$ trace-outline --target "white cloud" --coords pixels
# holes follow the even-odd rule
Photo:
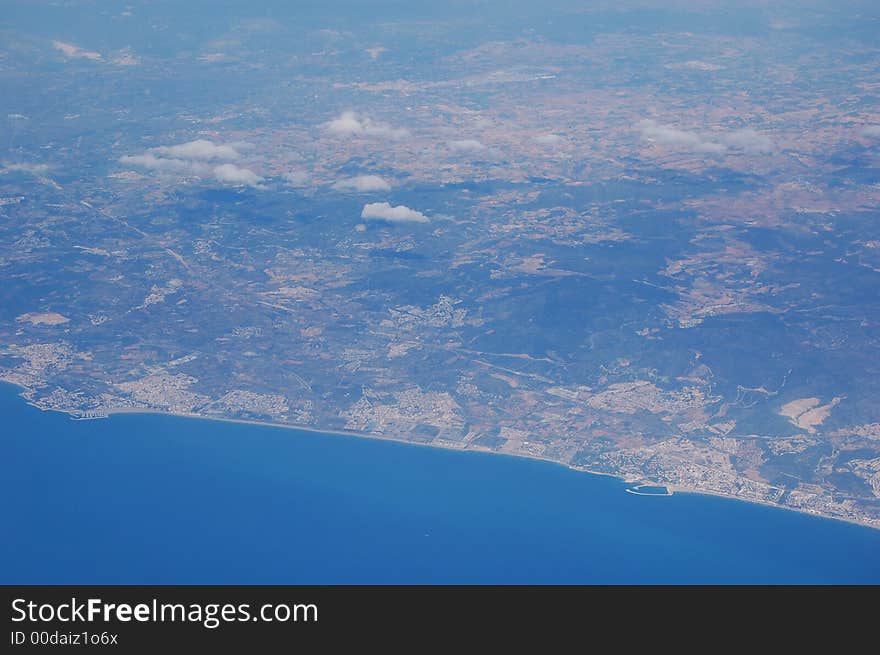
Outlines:
[[[643,120],[638,125],[642,138],[663,145],[680,146],[690,150],[712,154],[721,154],[726,150],[726,146],[721,143],[705,140],[696,133],[682,130],[669,126],[660,125],[652,120]]]
[[[395,128],[385,123],[378,122],[360,115],[353,111],[345,111],[339,117],[324,124],[324,128],[330,133],[340,136],[368,136],[385,137],[399,140],[409,136],[409,131],[403,128]]]
[[[363,192],[386,191],[390,190],[391,186],[381,177],[374,175],[361,175],[340,180],[332,186],[338,190]]]
[[[325,124],[326,129],[332,133],[343,135],[356,134],[362,133],[365,129],[363,124],[354,111],[343,112],[338,118],[332,120]]]
[[[131,47],[125,47],[115,52],[110,54],[110,62],[115,65],[124,67],[141,65],[141,59],[132,51]]]
[[[119,157],[120,163],[148,170],[201,177],[212,177],[218,181],[230,184],[257,186],[263,179],[251,170],[231,163],[217,163],[240,158],[240,150],[249,148],[248,144],[238,143],[216,144],[208,140],[200,139],[180,144],[153,148],[139,155]]]
[[[690,61],[666,64],[664,67],[668,69],[684,69],[704,71],[714,71],[721,70],[723,67],[719,65],[699,60],[690,60]]]
[[[307,185],[310,180],[310,175],[306,171],[298,170],[285,173],[283,176],[286,181],[292,186],[299,187]]]
[[[176,145],[153,148],[151,152],[164,156],[193,160],[234,160],[239,158],[240,154],[232,144],[222,144],[218,145],[204,139],[200,139]]]
[[[563,139],[559,135],[553,134],[542,134],[533,138],[535,142],[541,145],[555,145],[561,143]]]
[[[870,138],[880,138],[880,125],[874,125],[866,127],[861,131],[863,135]]]
[[[396,206],[392,206],[387,202],[371,203],[365,205],[361,214],[361,218],[368,220],[382,220],[394,223],[403,223],[407,222],[424,223],[430,222],[428,217],[418,211],[414,210],[402,205]]]
[[[227,163],[215,167],[213,170],[214,177],[219,181],[236,185],[240,185],[257,186],[262,180],[262,178],[249,169],[240,167],[234,164]]]
[[[207,166],[201,163],[175,158],[158,157],[149,151],[141,155],[125,156],[119,158],[120,163],[151,170],[183,173],[196,175],[207,172]]]
[[[746,128],[716,135],[702,135],[698,132],[681,130],[667,125],[662,125],[653,120],[648,119],[640,122],[637,126],[643,139],[663,145],[679,147],[696,152],[717,155],[723,154],[730,148],[752,153],[767,153],[773,151],[773,143],[770,138],[751,128]]]
[[[37,176],[43,175],[49,170],[49,166],[45,164],[12,163],[3,163],[4,170],[9,171],[22,172]]]
[[[118,66],[135,66],[141,63],[140,59],[135,55],[128,51],[124,51],[113,58],[112,63]]]
[[[773,151],[774,145],[772,140],[765,135],[751,128],[746,128],[731,132],[722,136],[722,141],[727,145],[733,148],[741,149],[747,152],[758,153],[768,153]]]
[[[52,42],[54,48],[60,51],[69,58],[84,58],[93,61],[100,61],[103,56],[99,53],[85,50],[75,45],[56,40]]]
[[[465,139],[461,140],[455,140],[447,142],[448,147],[455,152],[474,152],[483,150],[485,147],[481,142],[475,139]]]

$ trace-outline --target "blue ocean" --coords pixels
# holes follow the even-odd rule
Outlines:
[[[18,397],[18,388],[0,386],[2,417],[2,526],[0,582],[40,584],[231,583],[880,583],[880,531],[743,502],[688,494],[654,497],[629,494],[620,480],[576,472],[554,464],[495,455],[457,452],[386,442],[268,427],[154,415],[123,415],[104,420],[74,421],[65,415],[37,410]]]

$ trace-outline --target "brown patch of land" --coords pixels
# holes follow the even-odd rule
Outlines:
[[[843,399],[835,397],[831,402],[825,405],[819,405],[821,399],[815,398],[807,398],[795,400],[783,405],[780,410],[780,414],[789,418],[790,422],[796,426],[810,433],[815,433],[815,428],[823,422],[830,413],[831,409],[838,404]]]
[[[26,313],[18,316],[16,320],[20,322],[28,322],[34,325],[57,325],[67,323],[70,319],[58,313],[52,312],[45,313]]]

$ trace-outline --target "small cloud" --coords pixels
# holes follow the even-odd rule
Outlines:
[[[158,157],[152,152],[147,152],[141,155],[125,156],[119,158],[120,163],[150,170],[196,174],[204,173],[207,167],[201,163],[175,158]]]
[[[721,70],[723,67],[719,65],[699,60],[691,60],[689,61],[666,64],[664,68],[671,69],[683,69],[705,71],[714,71]]]
[[[871,138],[880,138],[880,125],[874,125],[866,127],[862,130],[862,135]]]
[[[141,63],[139,58],[129,49],[124,49],[115,55],[112,61],[113,64],[119,66],[135,66]]]
[[[56,40],[52,42],[52,46],[56,49],[60,51],[69,58],[84,58],[93,61],[98,61],[102,60],[102,55],[96,52],[86,50],[72,44],[67,43]]]
[[[208,140],[200,139],[176,145],[156,147],[138,155],[120,157],[120,163],[148,170],[204,177],[212,177],[218,181],[231,184],[257,186],[263,179],[250,170],[231,163],[218,163],[230,160],[236,160],[241,156],[239,151],[249,149],[248,144],[238,143],[216,144]]]
[[[217,145],[210,141],[203,139],[199,139],[181,144],[154,148],[150,151],[160,155],[184,159],[197,160],[235,160],[241,155],[232,144]]]
[[[22,172],[37,176],[44,175],[49,169],[48,165],[44,164],[12,163],[4,163],[3,166],[4,170],[10,172]]]
[[[337,182],[333,185],[333,188],[344,191],[369,192],[382,191],[388,191],[392,188],[383,178],[375,175],[361,175],[344,179]]]
[[[452,150],[456,152],[477,152],[485,149],[485,146],[479,141],[475,139],[464,139],[462,140],[455,140],[447,142],[447,146]]]
[[[330,133],[340,136],[368,136],[385,137],[399,140],[409,136],[409,131],[403,128],[395,128],[385,123],[378,122],[366,117],[361,116],[353,111],[345,111],[339,117],[324,124],[324,128]]]
[[[562,142],[563,138],[558,135],[554,134],[545,134],[534,137],[535,142],[541,145],[556,145]]]
[[[310,180],[310,175],[305,171],[299,170],[288,172],[283,175],[284,179],[292,186],[299,187],[306,186]]]
[[[218,181],[235,185],[240,185],[257,186],[263,179],[252,171],[246,168],[240,167],[234,164],[227,163],[214,167],[213,174]]]
[[[722,154],[726,149],[726,145],[716,142],[705,140],[696,133],[682,130],[669,126],[660,125],[654,121],[649,119],[641,121],[638,125],[642,138],[663,145],[680,146],[693,151],[711,154]]]
[[[730,148],[751,153],[767,153],[772,151],[774,144],[770,138],[751,128],[746,128],[716,135],[702,135],[698,132],[681,130],[667,125],[662,125],[652,120],[644,120],[636,125],[643,139],[663,145],[679,147],[696,152],[714,155],[724,154]]]
[[[773,151],[774,145],[772,140],[765,135],[751,128],[746,128],[731,132],[722,136],[722,141],[728,146],[749,152],[758,153],[768,153]]]
[[[425,223],[429,222],[428,217],[418,211],[414,210],[402,205],[396,206],[392,206],[387,202],[371,203],[365,205],[361,214],[361,218],[368,220],[380,220],[395,223],[404,223],[408,222],[419,223]]]
[[[327,131],[340,135],[348,135],[359,134],[363,132],[365,128],[363,123],[357,116],[355,112],[349,111],[343,113],[337,118],[325,124]]]

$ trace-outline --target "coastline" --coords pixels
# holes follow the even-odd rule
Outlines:
[[[27,404],[41,411],[53,411],[64,414],[75,420],[97,420],[101,418],[110,418],[115,415],[155,415],[250,425],[291,430],[317,434],[326,434],[400,443],[465,453],[481,453],[487,455],[499,455],[546,462],[561,466],[577,472],[614,478],[629,484],[666,487],[668,494],[641,494],[628,491],[634,495],[667,497],[678,493],[710,496],[790,511],[817,518],[829,520],[880,530],[880,525],[778,504],[762,500],[739,497],[720,492],[649,480],[624,474],[592,470],[540,455],[514,452],[501,452],[479,448],[456,447],[451,445],[413,441],[395,436],[340,429],[327,429],[304,425],[249,419],[205,415],[187,412],[175,412],[146,408],[117,408],[107,411],[105,416],[86,418],[76,417],[69,411],[39,407],[30,401],[22,394],[18,394]],[[6,380],[0,382],[25,390],[25,386]]]
[[[809,516],[880,530],[880,526],[864,521],[853,520],[773,503],[757,499],[752,500],[719,492],[659,482],[626,475],[592,470],[543,456],[525,453],[501,452],[478,448],[459,448],[443,444],[427,443],[408,440],[400,437],[348,430],[329,429],[250,419],[240,419],[225,417],[209,417],[198,414],[137,408],[122,408],[106,412],[108,418],[114,415],[137,414],[166,415],[192,419],[211,420],[267,427],[281,428],[311,433],[336,435],[384,441],[388,441],[422,447],[435,448],[465,453],[480,453],[488,455],[499,455],[546,462],[561,466],[577,472],[614,478],[628,484],[637,483],[666,487],[669,492],[665,497],[678,493],[711,496],[731,500],[762,505],[768,507],[795,512]],[[656,494],[632,494],[644,496]]]

